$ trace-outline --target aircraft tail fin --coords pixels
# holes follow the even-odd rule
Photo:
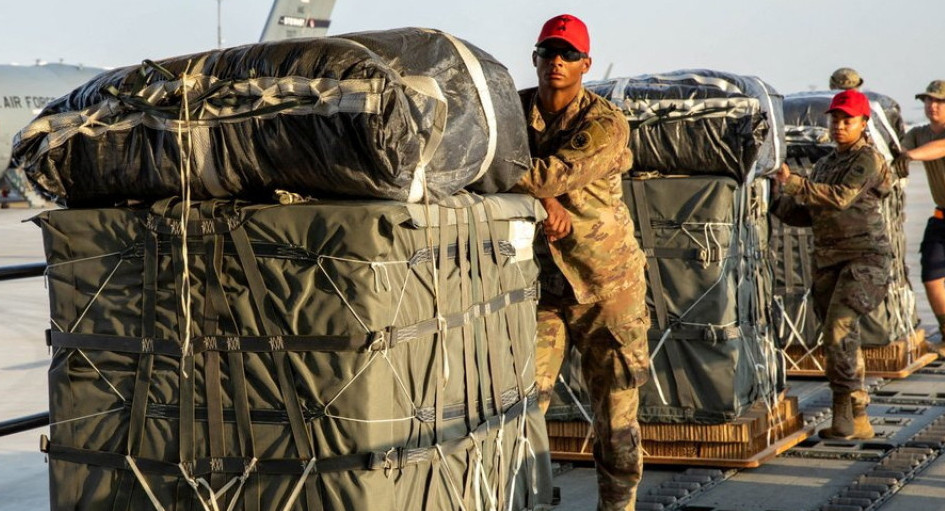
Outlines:
[[[304,37],[321,37],[326,35],[330,22],[331,13],[336,0],[275,0],[260,39],[261,42]]]

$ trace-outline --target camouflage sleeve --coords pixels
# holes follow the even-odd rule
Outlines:
[[[844,210],[848,208],[864,193],[884,180],[883,169],[880,165],[878,160],[868,153],[863,153],[860,157],[856,158],[848,168],[835,170],[843,173],[841,180],[837,184],[815,183],[804,177],[792,174],[783,187],[784,193],[794,196],[798,202],[811,206],[829,207],[839,210]]]
[[[793,197],[784,193],[773,196],[769,209],[770,214],[775,216],[785,224],[796,227],[808,227],[812,226],[812,220],[808,208],[798,203]]]
[[[600,117],[584,122],[570,139],[552,155],[544,158],[533,158],[531,167],[517,184],[518,188],[538,198],[556,197],[571,191],[583,188],[595,180],[621,174],[632,166],[632,157],[628,147],[629,133],[629,126],[622,116],[609,115]]]

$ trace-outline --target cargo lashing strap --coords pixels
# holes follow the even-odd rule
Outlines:
[[[537,290],[533,287],[504,292],[488,301],[473,305],[462,312],[448,315],[440,320],[429,320],[406,327],[391,328],[377,336],[362,337],[356,342],[343,342],[332,346],[333,348],[354,349],[382,352],[399,344],[420,338],[445,328],[454,328],[517,303],[537,300]],[[96,348],[101,350],[138,353],[149,357],[155,355],[184,356],[181,346],[176,342],[148,337],[139,338],[58,332],[49,331],[48,342],[59,349],[64,348],[81,350]],[[191,347],[186,354],[189,358],[201,353],[218,351],[232,353],[243,351],[287,351],[295,348],[311,350],[313,339],[272,336],[193,336]],[[126,258],[154,253],[155,257],[161,244],[155,239],[154,250],[131,249],[108,255],[119,257],[118,266]],[[200,487],[209,488],[196,474],[186,480],[195,491]],[[520,455],[533,453],[525,436],[520,434]],[[494,258],[500,255],[492,250],[482,250],[488,241],[484,239],[478,252],[482,255],[491,252]],[[215,507],[214,496],[221,494],[211,492],[210,506]],[[238,483],[236,478],[227,483],[229,488]],[[108,280],[99,288],[99,293],[108,284]],[[323,344],[327,339],[318,339],[316,344]],[[239,480],[241,489],[246,477]],[[236,245],[248,246],[244,240]],[[487,403],[483,403],[483,409],[489,408]],[[285,254],[272,253],[274,257]],[[146,487],[147,483],[141,479],[142,485]],[[501,420],[503,426],[508,417]],[[454,245],[447,249],[460,248]],[[255,259],[247,254],[246,259]],[[214,251],[219,256],[219,248]],[[323,265],[322,270],[328,272]]]

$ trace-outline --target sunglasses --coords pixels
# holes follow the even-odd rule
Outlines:
[[[557,48],[538,46],[535,51],[539,57],[550,60],[559,55],[565,62],[576,62],[583,58],[588,58],[587,54],[573,49]]]

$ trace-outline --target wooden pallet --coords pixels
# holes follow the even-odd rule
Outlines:
[[[911,339],[904,338],[884,346],[863,348],[867,376],[891,379],[901,379],[909,376],[938,358],[938,354],[929,350],[925,338],[925,331],[918,328]],[[805,347],[797,345],[790,345],[783,350],[787,359],[787,375],[797,377],[824,377],[825,358],[820,345],[808,354]]]
[[[813,433],[812,427],[805,429],[795,396],[782,397],[770,414],[764,403],[757,403],[747,412],[732,422],[723,424],[653,423],[641,423],[641,433],[645,463],[713,466],[739,468],[751,468],[756,467],[801,442]],[[592,454],[593,434],[589,423],[579,421],[565,422],[548,421],[547,425],[552,459],[574,461],[593,461]]]

